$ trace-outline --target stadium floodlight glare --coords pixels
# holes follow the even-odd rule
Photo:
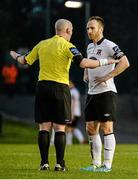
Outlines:
[[[90,2],[87,0],[83,1],[85,0],[67,0],[64,5],[66,6],[64,7],[71,8],[80,8],[84,6],[85,14],[85,18],[84,16],[85,20],[84,22],[86,26],[88,20],[90,16],[90,10],[91,2]],[[84,36],[85,38],[85,46],[87,46],[89,41],[88,38],[88,37],[86,32]]]
[[[70,0],[65,2],[65,6],[68,8],[81,8],[83,5],[84,4],[80,1],[76,1]]]

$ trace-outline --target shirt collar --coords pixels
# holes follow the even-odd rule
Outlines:
[[[95,44],[99,45],[103,42],[105,38],[103,37]],[[93,43],[93,41],[91,40],[88,42]]]
[[[97,43],[97,45],[100,45],[103,41],[105,38],[103,36]]]

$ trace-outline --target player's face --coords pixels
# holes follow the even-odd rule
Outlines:
[[[101,35],[101,27],[97,21],[96,20],[92,20],[88,22],[87,25],[86,30],[87,28],[87,32],[89,39],[94,41],[98,40],[100,35]]]

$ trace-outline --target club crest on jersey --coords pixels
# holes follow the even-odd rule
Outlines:
[[[96,55],[101,55],[102,50],[101,49],[97,49],[97,51]]]

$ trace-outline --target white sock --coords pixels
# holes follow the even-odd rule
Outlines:
[[[89,136],[90,152],[91,150],[92,160],[93,158],[92,163],[93,165],[100,166],[101,164],[101,160],[102,146],[101,138],[99,134],[95,134],[97,135]]]
[[[79,143],[83,143],[84,141],[84,137],[80,129],[76,128],[73,130],[74,137],[75,136],[76,137],[79,142]]]
[[[114,134],[108,134],[110,135],[105,135],[104,138],[104,160],[103,164],[108,168],[111,168],[112,167],[112,163],[115,149],[116,143]]]
[[[68,145],[72,145],[73,141],[73,136],[72,132],[66,132],[66,144]]]

